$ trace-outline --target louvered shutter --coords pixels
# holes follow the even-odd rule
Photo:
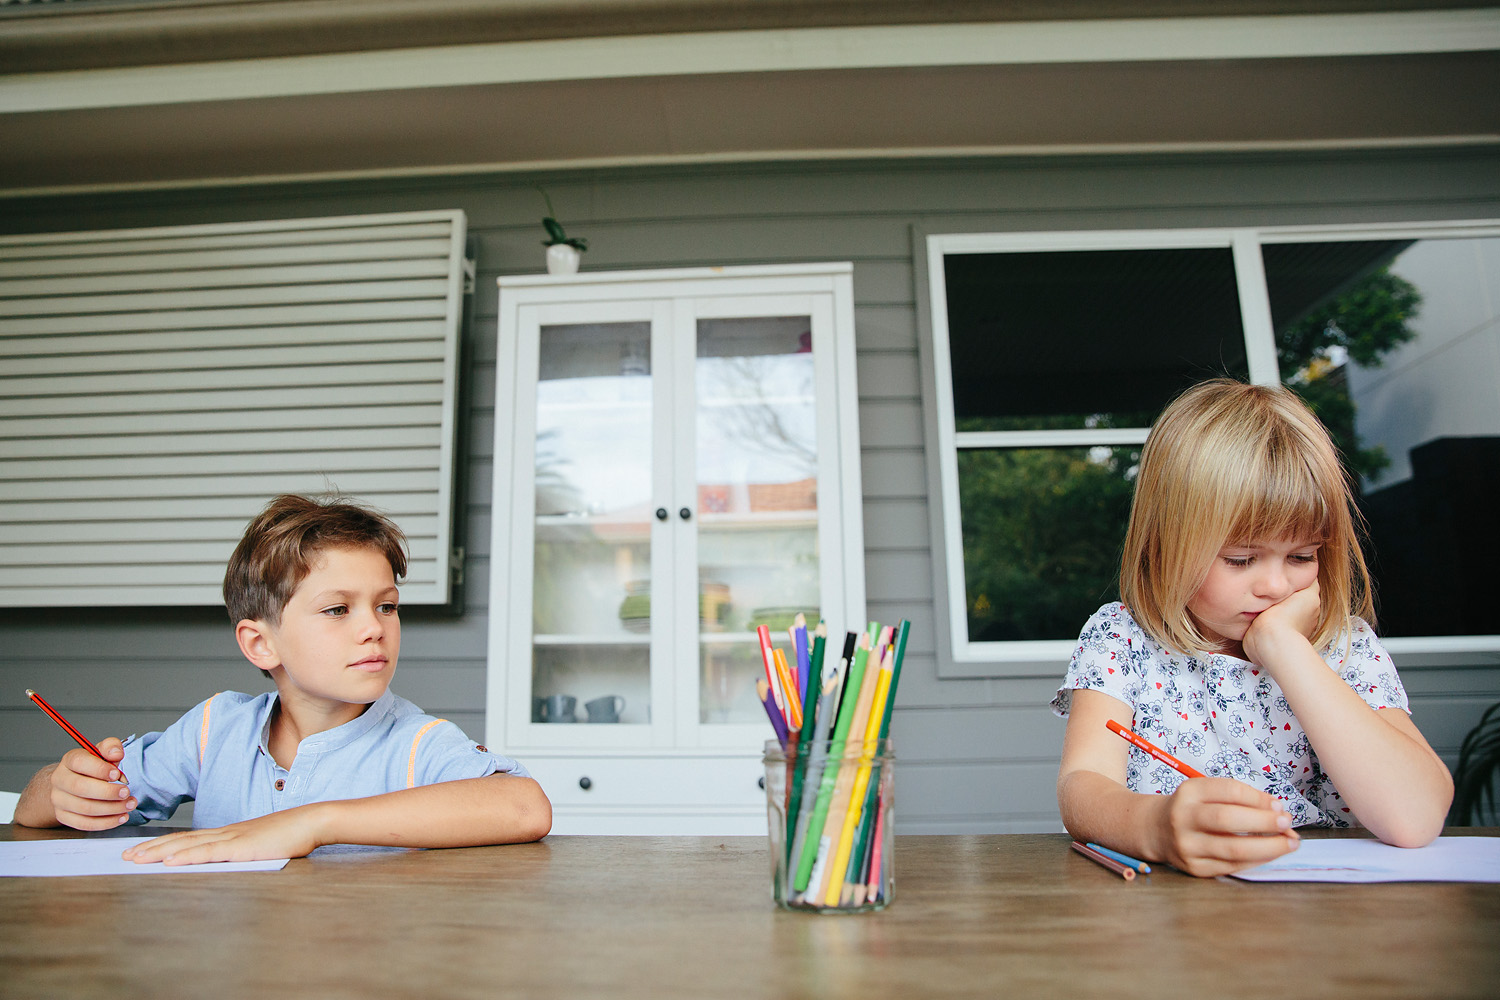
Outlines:
[[[412,556],[402,601],[439,604],[448,601],[458,348],[465,282],[465,217],[460,211],[0,237],[0,607],[219,605],[224,565],[248,520],[277,492],[345,492],[389,514],[408,533]]]

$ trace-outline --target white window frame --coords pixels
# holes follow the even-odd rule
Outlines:
[[[925,236],[927,314],[930,321],[930,369],[924,380],[931,402],[927,408],[935,428],[936,461],[929,466],[933,540],[934,589],[939,633],[938,673],[940,677],[1055,676],[1074,650],[1075,640],[975,641],[968,640],[965,573],[958,478],[958,452],[963,449],[1142,445],[1150,428],[1075,429],[957,432],[954,411],[944,263],[949,255],[1013,252],[1230,248],[1233,256],[1250,381],[1259,384],[1279,383],[1269,296],[1260,250],[1264,244],[1350,240],[1500,237],[1500,220],[1472,220],[1459,222],[1325,226],[1008,233],[954,233]],[[1500,634],[1490,635],[1399,637],[1383,640],[1406,667],[1494,663],[1500,651]]]

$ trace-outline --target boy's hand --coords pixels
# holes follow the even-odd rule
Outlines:
[[[1231,778],[1201,778],[1184,781],[1166,800],[1160,818],[1161,853],[1171,865],[1194,876],[1216,876],[1265,863],[1296,849],[1299,839],[1289,816],[1275,797]]]
[[[163,862],[169,866],[212,862],[269,860],[304,856],[322,844],[317,836],[315,817],[317,808],[315,804],[273,813],[254,819],[218,828],[183,831],[162,836],[125,850],[121,858],[139,863]]]
[[[76,829],[90,831],[109,829],[124,823],[138,803],[126,785],[121,783],[122,773],[114,765],[124,757],[123,743],[118,739],[111,737],[98,743],[98,748],[108,762],[101,760],[82,748],[69,751],[52,771],[50,778],[50,800],[58,822]]]
[[[1308,587],[1295,592],[1255,617],[1245,635],[1242,643],[1246,657],[1258,665],[1269,668],[1268,658],[1274,660],[1276,645],[1289,639],[1310,640],[1317,626],[1321,608],[1318,582],[1314,580]]]

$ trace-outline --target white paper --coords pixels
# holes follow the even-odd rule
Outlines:
[[[1233,873],[1233,877],[1255,881],[1283,881],[1361,883],[1411,881],[1500,882],[1500,837],[1440,837],[1426,847],[1414,849],[1398,848],[1370,839],[1303,839],[1297,850],[1264,865]]]
[[[168,866],[162,863],[138,864],[121,858],[121,853],[129,847],[153,839],[149,837],[124,838],[122,837],[0,842],[0,877],[53,877],[91,875],[274,871],[285,866],[288,859],[241,862],[221,862]]]

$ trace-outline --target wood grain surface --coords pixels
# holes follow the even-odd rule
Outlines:
[[[779,911],[770,899],[767,847],[761,838],[556,837],[528,845],[431,851],[369,850],[320,853],[270,873],[0,879],[0,997],[120,997],[143,994],[227,997],[762,997],[853,998],[974,996],[1249,997],[1494,997],[1500,994],[1500,884],[1315,885],[1192,879],[1163,866],[1131,883],[1069,850],[1065,835],[900,836],[893,904],[875,914],[819,915]],[[0,839],[75,834],[0,826]]]

